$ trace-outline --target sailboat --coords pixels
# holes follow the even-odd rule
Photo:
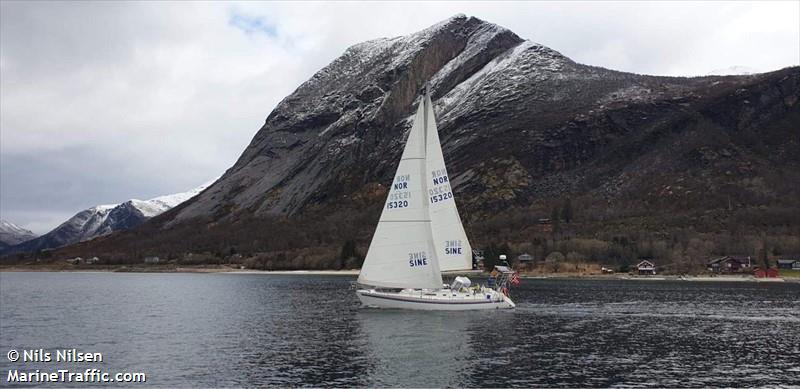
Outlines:
[[[472,250],[461,221],[445,164],[430,96],[425,87],[400,161],[358,279],[357,295],[363,305],[370,307],[430,310],[465,310],[514,308],[515,304],[507,295],[507,278],[514,272],[506,268],[500,269],[498,280],[494,287],[474,286],[467,277],[457,276],[451,285],[443,284],[442,272],[469,272],[472,268]]]

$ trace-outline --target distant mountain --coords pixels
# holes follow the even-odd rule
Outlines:
[[[30,231],[5,220],[0,219],[0,250],[29,240],[37,237],[37,235]]]
[[[609,248],[610,255],[632,261],[640,254],[660,258],[703,258],[687,248],[690,238],[709,239],[702,246],[748,253],[761,232],[798,231],[800,187],[800,67],[747,76],[665,77],[627,73],[581,64],[552,49],[520,37],[506,28],[461,14],[408,36],[376,39],[354,45],[277,104],[234,165],[206,191],[132,230],[66,248],[62,255],[96,255],[135,260],[142,256],[187,253],[276,253],[276,258],[260,256],[260,267],[329,267],[345,241],[354,240],[363,250],[369,242],[398,163],[422,87],[429,84],[447,166],[467,233],[476,248],[501,243],[537,246],[546,256],[564,225],[546,231],[535,221],[556,216],[569,198],[576,214],[567,236],[580,236]],[[564,243],[564,254],[577,249]],[[584,247],[582,255],[599,257]]]
[[[129,229],[138,226],[148,219],[158,215],[197,195],[213,182],[213,180],[189,191],[175,194],[161,196],[148,200],[131,199],[120,204],[106,205],[100,205],[81,211],[51,231],[37,238],[25,241],[0,250],[4,254],[8,254],[56,248],[75,243],[85,241],[117,231]]]

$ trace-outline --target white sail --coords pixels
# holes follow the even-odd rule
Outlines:
[[[427,199],[430,209],[431,226],[434,244],[441,271],[472,270],[472,250],[459,215],[448,174],[446,168],[431,101],[427,92],[424,97],[427,113],[426,172]]]
[[[433,244],[426,186],[425,139],[425,115],[424,104],[420,104],[407,140],[405,148],[386,201],[381,216],[359,276],[358,282],[361,284],[387,288],[406,288],[437,289],[442,287],[442,278]]]

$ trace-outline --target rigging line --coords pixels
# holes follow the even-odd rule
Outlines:
[[[428,129],[428,100],[427,96],[428,92],[427,87],[428,89],[427,81],[423,88],[423,96],[422,96],[424,112],[424,151],[427,156],[427,149],[428,143],[427,145],[428,135],[427,137]]]

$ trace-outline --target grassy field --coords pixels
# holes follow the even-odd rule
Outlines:
[[[785,278],[787,277],[800,278],[800,270],[784,269],[780,269],[779,272],[780,276]]]

